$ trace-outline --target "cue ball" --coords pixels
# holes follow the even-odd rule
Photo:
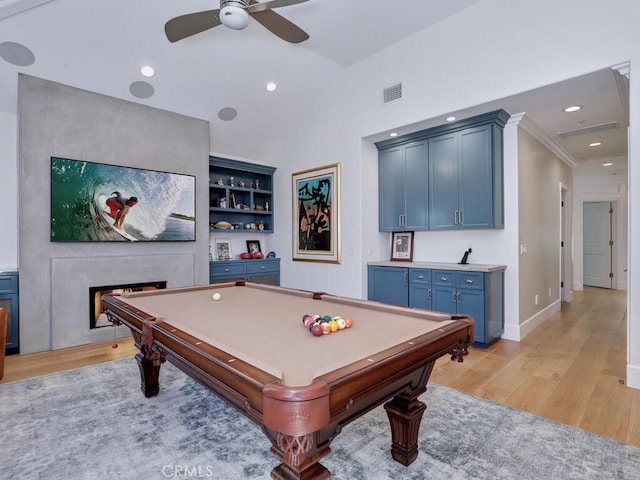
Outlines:
[[[216,292],[212,295],[212,299],[215,301],[219,301],[221,298],[221,294]]]

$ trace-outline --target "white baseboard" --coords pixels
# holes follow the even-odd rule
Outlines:
[[[505,324],[505,331],[501,337],[508,340],[520,341],[546,320],[556,313],[560,311],[561,305],[560,299],[556,301],[518,325],[510,324]]]
[[[640,389],[640,366],[628,364],[627,367],[627,376],[626,383],[628,387],[636,389]]]

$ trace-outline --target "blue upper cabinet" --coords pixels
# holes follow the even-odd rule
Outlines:
[[[428,228],[428,180],[427,141],[417,141],[390,147],[379,152],[379,227],[380,231],[424,230]]]
[[[509,116],[504,110],[497,111],[378,143],[379,155],[380,231],[419,230],[484,229],[504,228],[503,199],[503,143],[502,130]]]

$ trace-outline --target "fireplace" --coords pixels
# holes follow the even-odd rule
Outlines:
[[[89,315],[90,329],[100,328],[112,325],[107,319],[106,314],[104,313],[101,300],[103,295],[110,294],[117,294],[161,289],[165,289],[167,285],[167,281],[155,281],[157,282],[134,283],[130,284],[89,287]]]

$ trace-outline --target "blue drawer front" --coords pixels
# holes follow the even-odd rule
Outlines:
[[[456,272],[449,270],[433,270],[432,277],[432,281],[433,285],[444,286],[452,286],[452,287],[456,285]]]
[[[471,289],[484,290],[484,273],[480,272],[458,272],[458,288]]]
[[[0,273],[0,293],[17,293],[18,289],[18,278],[17,274],[11,273]]]
[[[275,261],[255,261],[255,263],[249,262],[246,265],[246,270],[247,274],[275,273],[279,272],[279,262]]]
[[[410,271],[410,283],[415,284],[417,283],[427,285],[431,284],[431,269],[416,269],[412,268]]]
[[[246,269],[244,264],[226,264],[222,261],[220,264],[212,263],[210,265],[210,275],[235,275],[244,276]]]

